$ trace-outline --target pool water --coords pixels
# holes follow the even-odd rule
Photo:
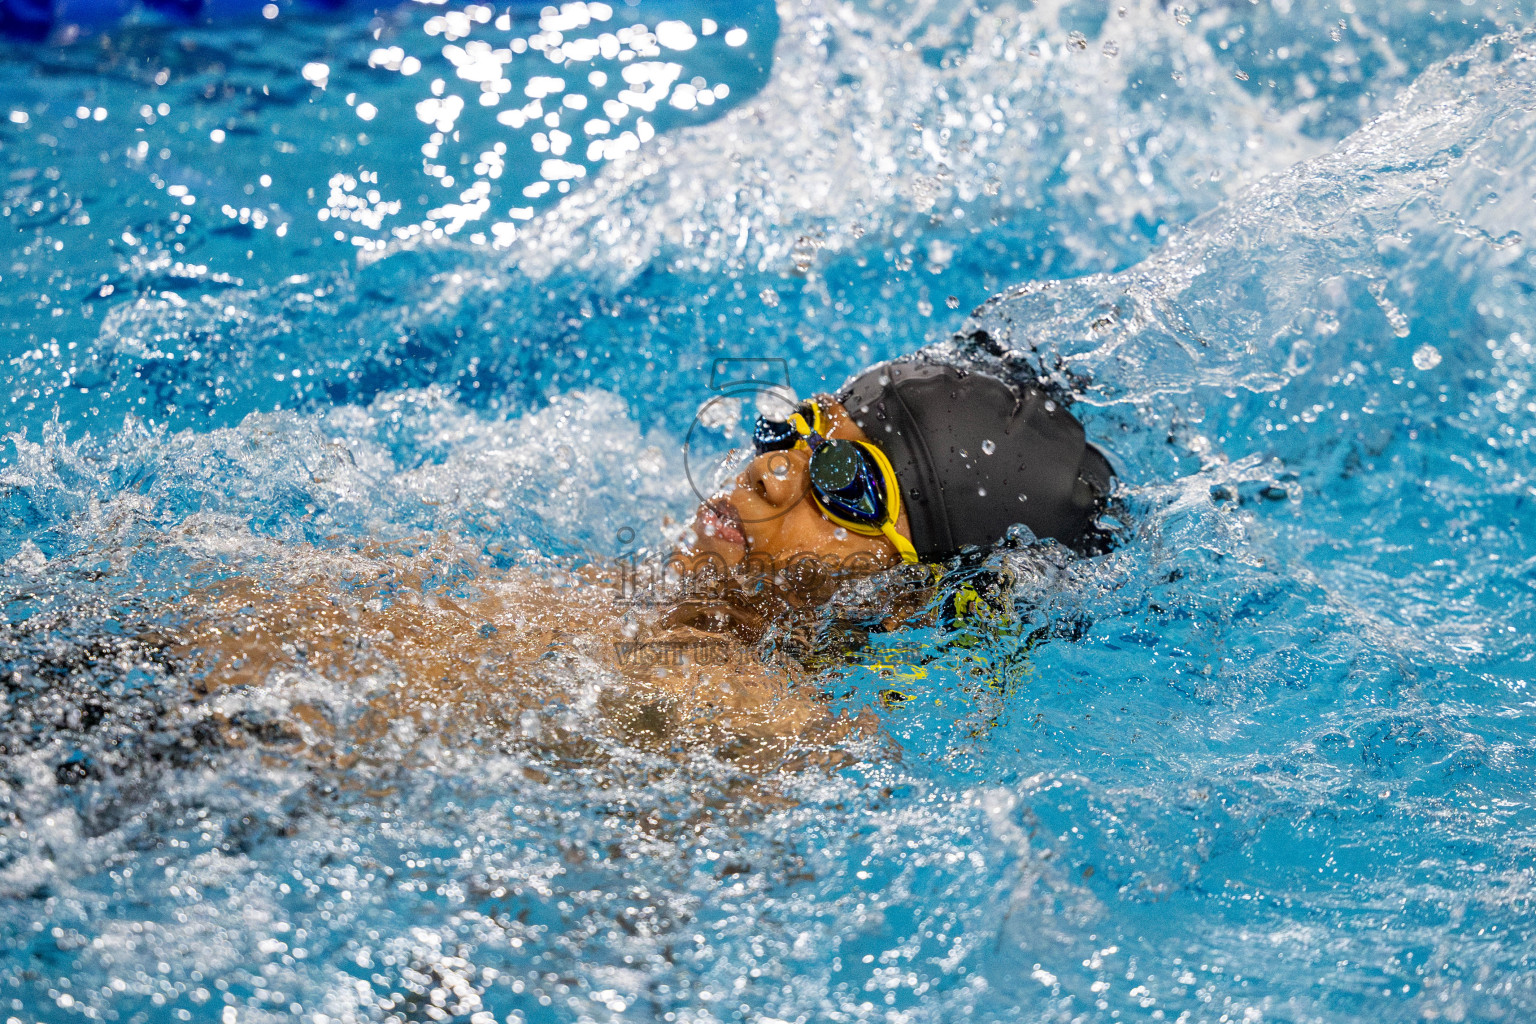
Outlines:
[[[147,11],[48,42],[3,41],[0,308],[7,358],[0,567],[6,603],[0,714],[0,1020],[935,1021],[1521,1021],[1536,1013],[1536,709],[1530,689],[1536,613],[1536,256],[1536,13],[1523,2],[1024,3],[965,6],[878,0],[463,6],[453,1],[361,11],[280,6],[187,25]],[[879,637],[865,662],[817,681],[882,726],[844,765],[752,782],[707,752],[679,760],[616,747],[591,764],[544,762],[514,737],[412,742],[323,768],[260,744],[225,748],[135,630],[221,573],[277,571],[287,552],[439,544],[441,577],[663,551],[694,503],[680,449],[720,359],[776,360],[800,393],[960,331],[981,331],[1082,395],[1075,409],[1121,472],[1123,544],[1093,560],[1028,546],[1001,554],[1029,623],[970,649],[925,629]],[[223,711],[279,721],[299,703],[349,722],[382,683],[297,674],[221,698]],[[1006,674],[1006,696],[968,681],[978,663]],[[911,700],[882,700],[895,665]],[[572,693],[600,685],[566,663]]]

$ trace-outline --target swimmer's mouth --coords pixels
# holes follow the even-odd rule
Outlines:
[[[727,543],[746,547],[746,542],[740,513],[727,498],[717,498],[702,504],[696,519],[696,529],[701,538],[712,537]]]

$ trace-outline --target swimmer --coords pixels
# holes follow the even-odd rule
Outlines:
[[[1006,380],[998,373],[906,359],[875,365],[836,392],[802,401],[787,420],[758,419],[753,456],[728,490],[699,505],[688,542],[671,556],[671,574],[643,602],[628,601],[617,581],[597,572],[491,571],[443,540],[411,552],[294,550],[268,559],[278,570],[228,578],[200,589],[189,602],[185,625],[164,646],[197,677],[199,691],[233,744],[245,743],[244,705],[227,699],[236,688],[277,685],[294,695],[291,714],[276,730],[279,739],[341,766],[374,757],[396,761],[428,735],[444,746],[529,743],[560,755],[589,761],[609,742],[679,754],[705,748],[748,773],[839,762],[848,740],[875,734],[870,720],[835,712],[810,667],[829,598],[849,581],[905,565],[925,582],[957,557],[994,548],[1018,525],[1084,554],[1104,544],[1095,522],[1110,492],[1113,471],[1070,412],[1032,383]],[[326,707],[325,690],[300,684],[315,677],[372,681],[365,714],[338,715]],[[904,612],[887,599],[872,621],[899,622]],[[572,678],[589,681],[585,691],[572,694]]]

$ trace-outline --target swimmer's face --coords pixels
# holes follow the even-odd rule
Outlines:
[[[847,530],[828,519],[810,495],[809,452],[801,450],[767,452],[758,456],[737,476],[731,489],[700,505],[694,520],[691,550],[682,553],[734,569],[750,561],[755,566],[772,567],[810,558],[835,568],[856,573],[877,571],[901,561],[899,553],[884,536],[866,536]],[[818,401],[829,423],[828,438],[869,441],[866,434],[853,422],[840,402],[822,396]],[[904,509],[897,523],[898,532],[910,539],[910,530]]]

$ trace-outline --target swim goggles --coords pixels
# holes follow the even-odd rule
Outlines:
[[[774,420],[759,415],[752,440],[757,454],[798,449],[810,451],[809,473],[811,497],[823,514],[836,525],[863,536],[885,536],[907,563],[920,561],[912,543],[895,528],[901,512],[899,487],[892,465],[880,449],[867,442],[827,438],[827,422],[817,401],[809,400],[800,404],[788,420]]]

